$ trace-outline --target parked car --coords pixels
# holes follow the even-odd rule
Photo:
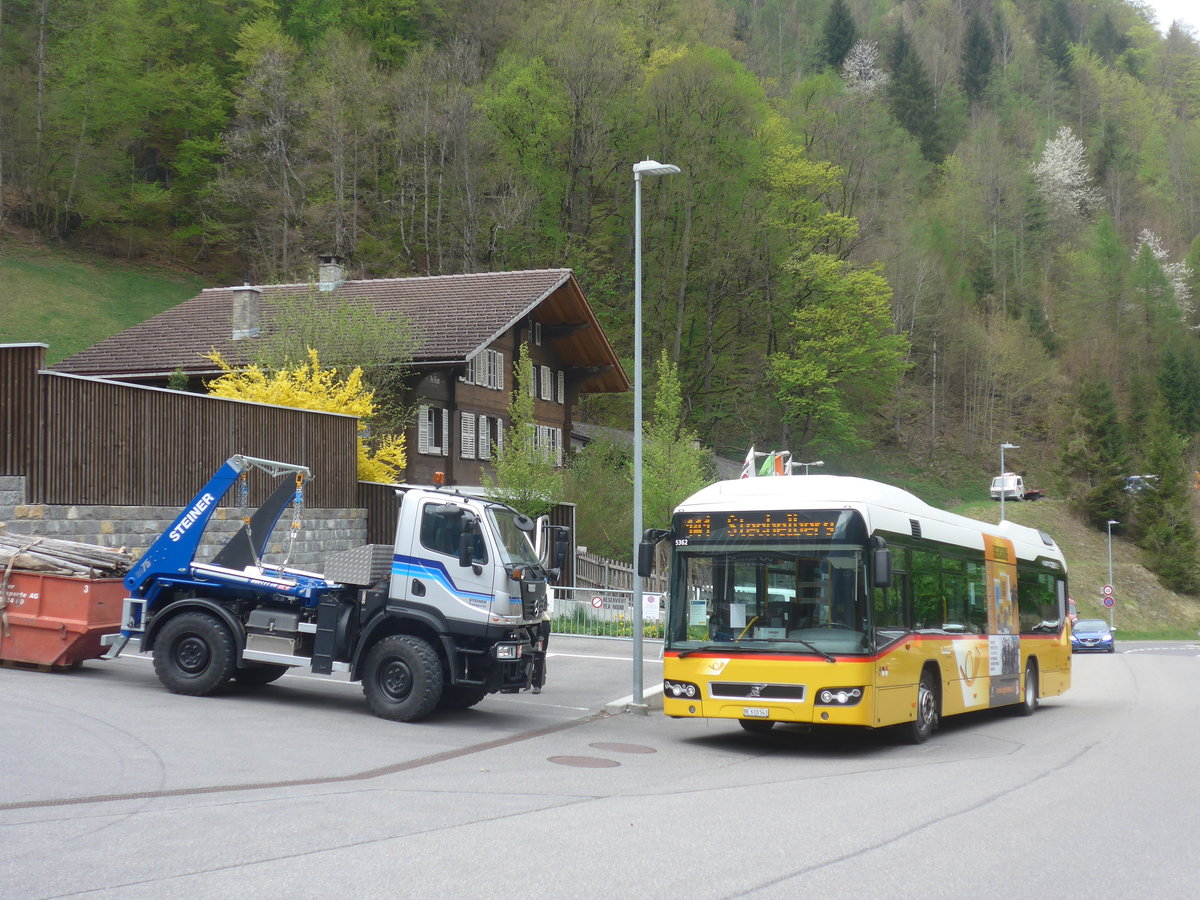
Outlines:
[[[1092,651],[1113,653],[1115,649],[1113,631],[1107,623],[1101,619],[1079,619],[1072,627],[1071,639],[1073,652],[1088,652]]]
[[[1135,495],[1156,487],[1160,476],[1155,475],[1129,475],[1124,480],[1124,490],[1128,493]]]

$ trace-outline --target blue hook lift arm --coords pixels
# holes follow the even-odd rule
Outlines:
[[[309,479],[312,475],[307,467],[239,455],[229,458],[208,481],[188,506],[184,508],[168,529],[150,546],[124,580],[124,585],[134,597],[143,597],[151,582],[157,577],[187,575],[193,562],[206,526],[221,499],[235,484],[244,471],[252,467],[259,468],[274,477],[287,473],[298,473]],[[270,504],[274,517],[270,522],[252,523],[255,535],[263,544],[286,505]]]

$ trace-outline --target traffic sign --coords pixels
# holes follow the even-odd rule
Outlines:
[[[594,608],[598,609],[602,608],[604,603],[603,598],[599,596],[592,597],[591,603]]]
[[[1114,591],[1112,584],[1105,584],[1102,589],[1102,594],[1107,597],[1113,596]]]
[[[1114,598],[1111,596],[1107,596],[1103,598],[1103,602],[1105,607],[1109,608],[1113,607],[1114,603]]]

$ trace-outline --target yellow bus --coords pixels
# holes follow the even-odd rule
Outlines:
[[[664,712],[669,717],[734,719],[749,732],[767,731],[777,722],[875,728],[898,726],[912,742],[924,742],[945,716],[1002,706],[1032,715],[1041,698],[1063,694],[1070,686],[1071,652],[1067,616],[1067,576],[1064,556],[1048,534],[1009,522],[995,526],[939,510],[897,487],[852,477],[806,475],[721,481],[700,491],[676,508],[670,532],[648,531],[639,553],[639,570],[647,575],[656,541],[671,542],[670,582],[664,660]]]

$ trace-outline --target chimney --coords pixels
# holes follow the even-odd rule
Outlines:
[[[261,332],[260,311],[261,289],[247,284],[233,288],[232,337],[234,341],[258,337]]]
[[[345,279],[344,261],[341,257],[334,255],[323,255],[318,257],[319,265],[318,286],[320,291],[332,291],[341,285]]]

